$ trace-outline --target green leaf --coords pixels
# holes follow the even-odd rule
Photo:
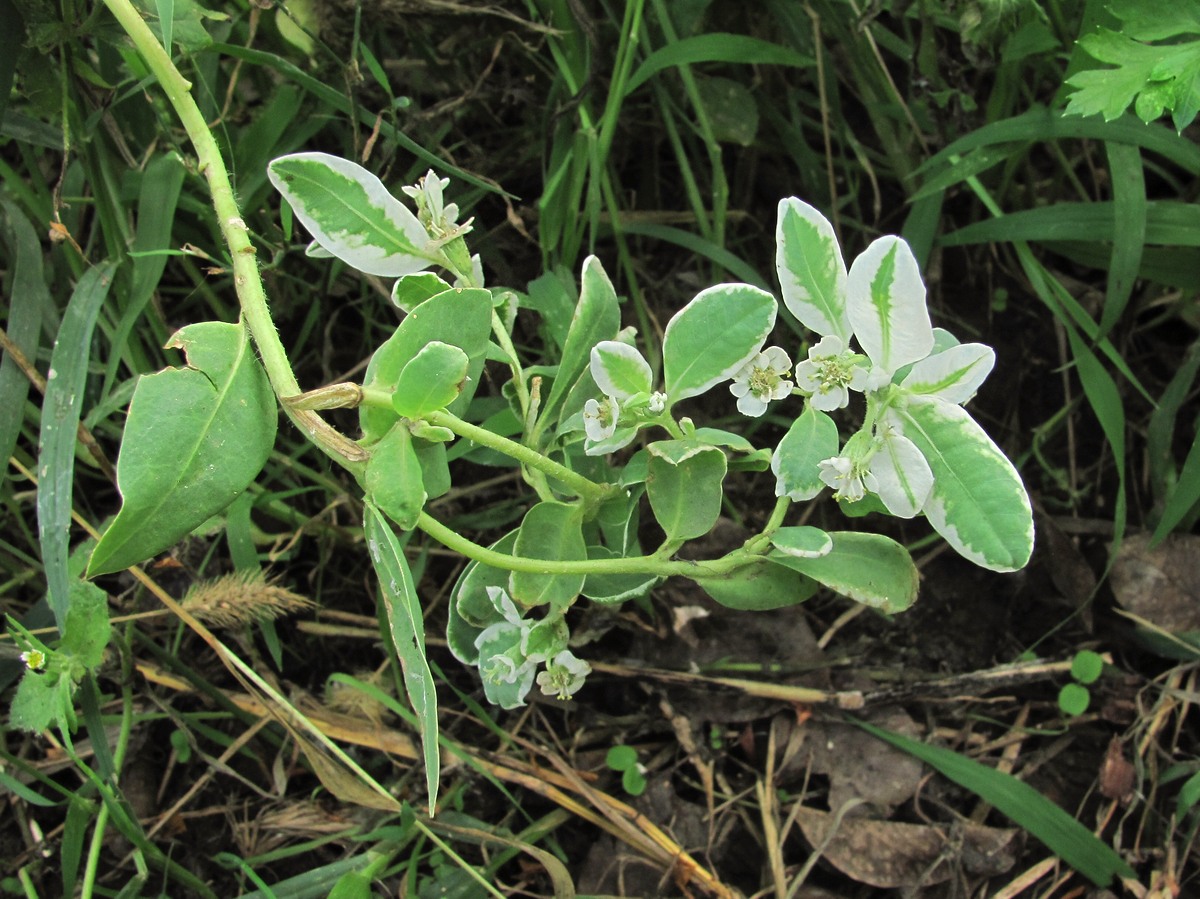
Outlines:
[[[652,391],[652,372],[649,364],[636,348],[616,341],[602,341],[592,348],[590,370],[593,378],[603,394],[624,400],[637,394],[646,394]]]
[[[934,338],[926,303],[926,290],[915,258],[907,243],[897,236],[888,235],[872,242],[852,263],[847,279],[847,311],[857,341],[876,366],[890,373],[909,363],[925,358],[933,348]]]
[[[720,513],[727,462],[724,452],[717,448],[691,441],[676,440],[658,442],[647,446],[649,454],[646,488],[651,507],[658,522],[670,541],[690,540],[705,535],[713,528]]]
[[[602,604],[615,604],[646,596],[659,580],[656,576],[638,573],[589,573],[580,592],[589,599]],[[604,546],[588,546],[588,559],[616,559],[624,556]]]
[[[65,630],[59,652],[69,654],[90,672],[101,665],[111,633],[106,592],[92,583],[77,579],[71,582],[69,593],[69,607],[66,615]]]
[[[1076,716],[1084,714],[1089,706],[1091,698],[1089,690],[1080,684],[1076,683],[1067,683],[1060,689],[1057,701],[1060,709],[1067,715]]]
[[[637,751],[631,746],[621,745],[611,747],[607,752],[605,759],[606,767],[614,771],[624,771],[637,766]]]
[[[435,257],[432,251],[425,250],[429,237],[415,214],[391,194],[375,175],[353,162],[323,153],[298,153],[274,159],[268,166],[268,175],[275,188],[284,196],[296,215],[323,248],[359,271],[385,277],[397,277],[426,269]]]
[[[406,691],[417,720],[423,747],[429,808],[431,815],[436,805],[440,770],[439,731],[435,682],[426,657],[423,612],[406,558],[395,534],[378,508],[368,501],[364,505],[364,529],[373,565],[382,590],[383,600],[393,644],[402,667]]]
[[[733,609],[751,611],[763,611],[788,607],[804,602],[815,593],[818,585],[814,580],[791,568],[768,559],[764,559],[730,574],[718,577],[691,576],[693,580],[713,599],[720,604]]]
[[[1077,653],[1072,661],[1071,673],[1073,678],[1081,684],[1088,685],[1094,683],[1102,675],[1104,664],[1103,657],[1094,651],[1082,650]]]
[[[839,436],[837,425],[830,416],[806,403],[801,415],[795,419],[772,456],[771,468],[777,478],[776,496],[789,496],[792,500],[801,501],[813,498],[826,486],[819,478],[819,463],[838,454]]]
[[[799,557],[775,549],[770,555],[771,559],[808,576],[842,595],[890,614],[905,611],[917,598],[919,574],[907,550],[890,538],[878,534],[854,532],[833,532],[830,536],[833,542],[832,550],[818,557]]]
[[[122,508],[94,550],[88,568],[88,577],[118,571],[158,554],[229,505],[260,472],[273,446],[277,421],[274,395],[242,325],[208,322],[187,326],[175,334],[166,346],[183,350],[189,362],[186,368],[173,368],[140,378],[131,403],[117,468],[118,484],[123,500]]]
[[[847,272],[838,240],[829,221],[814,207],[796,198],[787,198],[780,201],[778,208],[776,266],[785,306],[806,327],[822,335],[835,335],[848,344],[851,331],[846,305]]]
[[[757,38],[733,33],[713,32],[674,41],[650,54],[630,77],[625,86],[625,95],[629,94],[656,74],[668,68],[706,62],[721,62],[743,64],[773,64],[804,68],[815,65],[815,59],[784,46]]]
[[[1115,876],[1134,878],[1136,873],[1103,841],[1065,811],[1026,783],[1009,774],[990,768],[945,748],[924,744],[855,719],[850,719],[854,724],[876,737],[928,764],[950,780],[973,792],[1043,843],[1069,866],[1102,888],[1110,885]]]
[[[8,249],[9,289],[8,312],[5,324],[10,340],[30,359],[38,358],[43,313],[53,307],[43,271],[43,253],[38,235],[18,206],[6,199],[0,198],[0,206],[5,216],[3,237]],[[29,381],[7,352],[0,361],[0,459],[6,460],[11,456],[23,423]],[[22,38],[14,28],[12,37],[19,47]]]
[[[413,530],[427,499],[422,471],[410,431],[404,423],[398,422],[384,438],[372,448],[365,472],[366,497],[402,529]]]
[[[391,298],[394,305],[408,313],[425,300],[451,289],[451,285],[433,272],[419,272],[401,276],[393,284]]]
[[[759,351],[774,325],[776,314],[776,301],[769,293],[746,284],[722,284],[704,290],[672,318],[666,327],[663,340],[663,361],[666,390],[671,403],[700,394],[730,377]]]
[[[422,348],[402,369],[392,396],[392,406],[398,414],[407,418],[418,418],[446,407],[461,393],[466,378],[470,359],[461,348],[438,341],[432,341]]]
[[[744,147],[752,146],[759,127],[759,114],[754,94],[743,84],[732,79],[717,77],[694,76],[697,99],[704,109],[713,140],[737,144]]]
[[[771,543],[774,548],[785,555],[801,558],[814,558],[828,554],[834,546],[832,537],[824,530],[811,526],[781,527],[771,535]]]
[[[507,590],[509,575],[508,571],[472,561],[465,568],[452,589],[447,627],[447,644],[455,658],[467,665],[477,665],[479,660],[479,649],[474,643],[487,627],[505,620],[488,597],[487,587],[497,587]],[[518,532],[514,529],[489,547],[498,552],[511,554]]]
[[[64,688],[70,680],[63,675],[53,676],[27,670],[19,683],[10,707],[9,723],[14,728],[39,734],[56,724],[62,725],[74,715],[69,706],[72,701],[69,685],[64,695]]]
[[[470,360],[462,393],[448,406],[448,411],[458,415],[468,405],[476,390],[485,360],[491,329],[492,305],[490,291],[470,288],[445,291],[424,301],[405,317],[392,336],[377,349],[368,365],[363,386],[393,392],[406,365],[429,343],[437,341],[462,349]],[[363,405],[360,409],[360,420],[366,444],[382,438],[399,419],[395,411]]]
[[[579,561],[587,558],[587,549],[582,532],[582,510],[579,506],[551,501],[536,503],[525,515],[515,541],[514,555],[536,559],[562,561]],[[584,574],[546,574],[513,570],[509,578],[509,593],[515,601],[528,607],[550,603],[556,607],[569,605],[579,594],[585,579]]]
[[[914,394],[933,396],[950,403],[964,404],[971,399],[994,366],[995,354],[991,347],[981,344],[959,344],[940,352],[936,352],[916,362],[900,383],[901,388]]]
[[[1034,529],[1030,500],[1020,477],[1010,461],[981,428],[960,406],[933,398],[911,397],[902,408],[892,408],[886,417],[918,447],[934,474],[934,487],[922,510],[939,534],[961,555],[981,566],[996,571],[1014,571],[1026,565],[1032,552]]]
[[[37,505],[39,540],[47,583],[49,603],[61,627],[68,609],[68,556],[77,434],[90,358],[93,329],[101,306],[108,294],[115,265],[107,262],[87,270],[74,290],[55,341],[48,372],[39,436]]]

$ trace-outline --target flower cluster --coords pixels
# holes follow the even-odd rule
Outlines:
[[[460,211],[456,203],[444,203],[443,192],[450,182],[449,178],[438,178],[432,169],[414,185],[401,187],[402,191],[416,202],[419,220],[433,240],[431,246],[438,247],[470,232],[472,228],[473,218],[459,225],[456,221]]]

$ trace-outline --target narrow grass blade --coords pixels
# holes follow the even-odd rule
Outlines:
[[[1112,202],[1061,203],[1009,213],[1002,216],[973,223],[943,236],[940,242],[944,247],[998,241],[1088,240],[1093,241],[1113,241],[1119,235],[1122,241],[1127,239],[1126,222],[1116,218],[1117,211]],[[1191,247],[1200,246],[1200,207],[1193,204],[1175,201],[1151,201],[1146,203],[1144,241],[1148,244]]]
[[[410,570],[397,537],[379,509],[367,500],[364,506],[364,527],[372,561],[383,592],[383,600],[393,644],[402,666],[406,690],[417,719],[422,739],[430,815],[435,811],[440,774],[440,757],[436,688],[426,655],[422,610]]]
[[[40,543],[48,590],[48,599],[61,631],[64,627],[69,601],[68,548],[76,436],[82,404],[93,330],[99,311],[111,285],[114,263],[105,262],[88,270],[80,280],[70,300],[57,336],[52,354],[42,412],[39,445],[37,501]]]
[[[1115,230],[1120,236],[1112,244],[1105,301],[1099,329],[1101,335],[1106,335],[1120,318],[1128,304],[1140,268],[1147,235],[1147,203],[1144,174],[1140,150],[1137,146],[1109,141],[1105,144],[1113,186],[1113,206]]]
[[[626,95],[664,69],[697,63],[716,62],[762,64],[774,64],[803,68],[815,66],[815,59],[784,46],[750,36],[730,33],[708,33],[682,39],[671,43],[650,54],[632,75],[624,87]]]
[[[686,230],[670,226],[629,221],[622,221],[621,229],[627,235],[639,235],[669,242],[709,260],[743,282],[765,290],[771,289],[769,285],[751,265],[733,253],[702,237]]]
[[[5,326],[9,339],[31,360],[36,360],[40,338],[43,310],[50,306],[51,300],[45,281],[41,246],[34,228],[18,207],[4,199],[0,204],[5,214],[4,235],[12,277],[8,316]],[[0,460],[7,460],[12,453],[22,425],[29,380],[6,353],[0,364]]]
[[[1133,870],[1108,846],[1060,807],[1027,784],[1008,774],[985,766],[950,750],[922,743],[852,718],[852,723],[878,738],[924,762],[952,781],[968,789],[993,806],[1047,846],[1055,855],[1099,887],[1109,887],[1114,877],[1135,877]]]

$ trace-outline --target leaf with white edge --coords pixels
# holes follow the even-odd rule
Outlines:
[[[720,577],[695,577],[691,578],[713,599],[725,607],[747,611],[765,611],[797,605],[812,597],[818,586],[817,582],[797,571],[769,559],[764,559],[754,564]]]
[[[184,350],[189,364],[184,368],[171,368],[140,378],[130,405],[117,468],[118,486],[124,500],[120,511],[95,548],[88,566],[88,577],[119,571],[164,551],[234,501],[261,470],[273,447],[277,422],[274,394],[242,325],[206,321],[188,326],[175,333],[166,346]]]
[[[426,300],[440,293],[450,290],[452,286],[435,273],[425,271],[402,276],[394,282],[391,294],[391,300],[394,305],[407,313]]]
[[[812,499],[826,486],[819,476],[819,462],[837,455],[839,447],[839,434],[836,422],[827,414],[805,404],[804,411],[794,421],[772,456],[771,469],[777,477],[776,494],[797,501]]]
[[[384,277],[396,277],[421,271],[433,262],[425,250],[429,237],[416,215],[390,193],[376,176],[354,162],[324,153],[298,153],[274,159],[268,166],[268,178],[290,205],[295,214],[324,249],[359,271]]]
[[[543,501],[535,505],[526,513],[516,537],[514,555],[536,559],[558,561],[580,561],[587,558],[587,549],[582,532],[582,510],[580,506],[551,501]],[[545,604],[551,604],[557,607],[569,605],[579,594],[585,579],[584,574],[547,574],[524,571],[513,571],[509,577],[509,592],[513,599],[527,607]]]
[[[649,364],[636,348],[616,341],[601,341],[591,351],[591,374],[597,385],[606,396],[612,396],[622,401],[638,393],[650,393],[652,389],[652,372]]]
[[[438,341],[432,341],[424,347],[408,362],[400,373],[392,399],[393,408],[404,418],[418,418],[446,407],[460,394],[467,375],[469,357],[461,348]]]
[[[651,507],[656,519],[670,540],[690,540],[711,532],[719,516],[723,494],[723,481],[728,467],[724,451],[710,446],[679,447],[689,441],[665,441],[648,446],[650,452],[646,488]]]
[[[836,335],[848,343],[851,331],[845,300],[846,294],[847,271],[838,240],[829,221],[814,207],[796,198],[787,198],[780,201],[778,208],[776,269],[786,308],[805,326],[823,336]]]
[[[800,558],[775,549],[768,558],[806,575],[844,596],[887,613],[898,613],[910,607],[917,597],[919,574],[907,550],[894,540],[879,534],[852,532],[832,532],[833,547],[827,554],[813,558]]]
[[[934,478],[934,487],[922,510],[936,530],[959,554],[983,567],[997,571],[1014,571],[1026,565],[1033,549],[1034,527],[1030,500],[1017,470],[979,425],[959,406],[936,398],[912,396],[901,406],[887,411],[886,420],[914,443],[930,465]]]
[[[415,527],[427,498],[421,466],[413,444],[413,438],[406,424],[398,422],[385,437],[373,447],[366,467],[365,482],[367,498],[404,530],[411,530]]]
[[[769,293],[746,284],[721,284],[702,291],[672,318],[665,329],[663,341],[663,363],[666,392],[671,403],[700,394],[721,382],[729,379],[759,351],[774,325],[777,312],[776,300]]]
[[[917,361],[899,386],[911,393],[932,396],[951,403],[964,404],[971,399],[994,366],[995,354],[992,348],[982,344],[970,343],[955,346]]]
[[[364,529],[372,562],[382,589],[383,601],[393,645],[402,668],[406,691],[417,721],[423,747],[429,808],[431,813],[436,806],[440,773],[439,724],[435,682],[426,655],[423,611],[404,552],[394,532],[378,508],[368,501],[364,505]]]
[[[905,519],[913,518],[922,510],[933,488],[934,476],[927,461],[914,443],[897,432],[893,431],[887,435],[871,460],[870,470],[876,481],[877,493],[890,514]]]
[[[589,573],[586,578],[581,594],[594,602],[605,604],[615,604],[644,597],[658,583],[659,578],[653,575],[641,573]],[[588,546],[588,559],[617,559],[622,558],[621,554],[603,546]]]
[[[890,373],[904,365],[925,358],[933,347],[934,339],[926,304],[926,291],[916,259],[905,241],[895,236],[885,236],[874,241],[852,262],[847,281],[848,315],[858,342],[877,368]]]
[[[825,530],[811,526],[780,527],[771,537],[771,543],[774,548],[783,554],[800,558],[816,558],[827,554],[833,549],[833,539]]]

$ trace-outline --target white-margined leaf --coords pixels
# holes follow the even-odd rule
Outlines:
[[[926,304],[926,292],[916,260],[906,242],[895,236],[885,236],[874,241],[852,262],[847,281],[848,313],[857,341],[876,367],[890,373],[904,365],[925,358],[932,349],[934,340]]]
[[[778,205],[776,269],[786,307],[802,324],[822,335],[836,335],[848,343],[851,329],[846,307],[847,271],[837,238],[829,221],[814,207],[796,198],[785,198]]]
[[[608,340],[597,343],[591,350],[591,374],[604,395],[623,400],[640,393],[649,393],[652,389],[652,372],[649,364],[635,347],[615,341]]]
[[[916,362],[901,383],[902,387],[911,393],[933,396],[951,403],[963,404],[971,399],[994,366],[995,354],[991,347],[981,344],[971,343],[957,345]]]
[[[268,177],[322,248],[362,272],[385,277],[397,277],[426,269],[432,261],[423,249],[430,239],[416,215],[390,193],[376,176],[351,161],[323,153],[298,153],[274,159],[268,166]]]

